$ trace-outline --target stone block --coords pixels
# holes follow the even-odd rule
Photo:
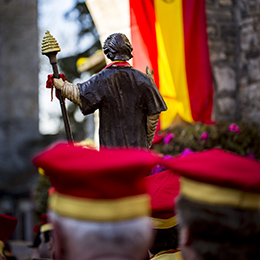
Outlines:
[[[216,1],[214,0],[206,0],[206,6],[214,6]]]
[[[218,108],[220,115],[223,115],[228,118],[234,118],[236,114],[236,102],[234,98],[226,97],[222,97],[224,98],[219,98],[217,102]]]
[[[219,51],[210,51],[210,59],[212,63],[216,62],[217,61],[225,61],[227,57],[226,56],[225,52]]]
[[[222,39],[226,39],[227,37],[230,38],[235,38],[237,36],[237,32],[236,27],[234,24],[230,24],[228,25],[224,25],[220,26],[220,35]]]
[[[256,83],[251,85],[247,88],[248,94],[248,99],[251,104],[259,107],[260,109],[260,101],[259,103],[260,97],[260,83]]]
[[[226,91],[231,92],[236,90],[236,76],[235,71],[231,68],[227,66],[219,67],[215,66],[213,69],[216,83],[217,92],[220,93],[224,91]]]
[[[228,97],[218,98],[217,103],[218,109],[220,114],[223,115],[228,118],[235,118],[237,105],[236,106],[236,102],[234,98],[233,98]]]
[[[231,7],[233,5],[232,0],[220,0],[218,1],[220,6]]]
[[[207,18],[211,21],[213,21],[219,24],[224,24],[224,23],[233,21],[233,14],[231,8],[230,10],[224,9],[224,10],[220,8],[207,8],[206,11]]]
[[[207,29],[207,33],[209,38],[214,38],[218,36],[218,28],[217,26],[212,24],[210,26],[208,23]]]
[[[240,89],[239,94],[239,98],[241,113],[241,119],[245,122],[251,123],[254,122],[259,124],[260,120],[260,101],[259,103],[260,97],[260,82],[256,82],[256,83],[248,85],[245,86]]]
[[[241,33],[240,40],[240,44],[242,52],[243,51],[249,51],[251,50],[253,46],[258,46],[258,42],[257,35],[252,33],[248,33],[244,34]]]
[[[260,68],[260,60],[258,59],[250,59],[248,62],[248,74],[249,82],[251,82],[260,81],[260,72],[259,74]]]

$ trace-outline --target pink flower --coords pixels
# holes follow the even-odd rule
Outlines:
[[[208,140],[208,136],[209,136],[207,132],[205,132],[201,135],[200,139],[201,141],[203,140],[207,141],[205,140]]]
[[[195,153],[195,152],[188,148],[185,148],[182,152],[182,156],[185,156],[190,155],[194,153]]]
[[[175,135],[171,133],[169,133],[165,136],[164,141],[165,142],[163,143],[168,144],[175,138]]]
[[[245,156],[250,159],[255,159],[255,157],[254,153],[250,153]]]
[[[229,126],[228,131],[233,131],[237,133],[241,133],[240,128],[239,130],[239,126],[234,123],[233,123]]]
[[[154,167],[151,172],[151,175],[161,172],[167,169],[159,164],[158,164],[155,166]],[[173,157],[170,155],[165,155],[162,160],[167,160]]]
[[[158,173],[164,170],[164,168],[160,165],[158,164],[152,168],[151,175]]]
[[[167,154],[167,156],[166,154],[163,158],[163,160],[171,159],[172,157],[172,156]]]

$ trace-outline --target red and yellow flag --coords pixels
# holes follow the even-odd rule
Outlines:
[[[167,104],[168,110],[161,114],[161,129],[168,127],[176,116],[178,114],[185,121],[189,122],[200,121],[206,123],[211,123],[211,114],[213,102],[213,91],[211,71],[207,39],[206,25],[205,0],[145,0],[139,1],[133,0],[129,0],[130,8],[131,41],[134,49],[133,67],[144,71],[147,65],[153,69],[155,82]]]
[[[147,66],[154,71],[154,76],[155,82],[168,107],[167,111],[161,113],[160,122],[160,129],[166,129],[178,114],[186,122],[200,121],[204,123],[211,123],[211,116],[213,101],[213,89],[208,47],[207,40],[206,23],[205,0],[111,0],[107,6],[107,0],[86,0],[86,3],[89,8],[97,28],[102,43],[112,33],[120,32],[127,35],[131,41],[134,50],[133,53],[134,57],[132,61],[134,67],[144,72]]]

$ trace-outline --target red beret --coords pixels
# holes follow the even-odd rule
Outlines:
[[[180,156],[169,159],[162,162],[163,166],[169,168],[175,173],[181,175],[181,193],[193,199],[214,204],[224,204],[244,208],[250,208],[254,209],[258,207],[260,202],[260,164],[258,161],[241,156],[218,148],[214,148],[206,151],[199,152],[183,157]]]
[[[40,217],[40,225],[41,223],[40,232],[43,232],[41,233],[46,232],[52,230],[53,230],[53,226],[49,221],[49,217],[47,213],[46,214],[42,214]]]
[[[4,244],[8,238],[12,235],[16,227],[18,220],[17,218],[9,216],[2,214],[0,214],[0,254],[2,254],[2,252]]]
[[[79,211],[71,207],[76,207],[80,208],[82,206],[81,202],[86,206],[86,202],[101,201],[106,203],[110,200],[122,199],[137,196],[144,195],[146,191],[145,181],[143,177],[148,175],[153,167],[161,161],[161,157],[152,152],[147,150],[135,149],[104,148],[100,151],[70,144],[66,143],[59,143],[45,149],[33,159],[34,166],[42,168],[51,181],[55,189],[55,194],[51,196],[52,200],[51,206],[54,211],[58,211],[62,206],[62,214],[68,215],[72,211]],[[92,217],[81,211],[75,217],[87,219]],[[76,197],[78,202],[69,203],[70,207],[66,206],[69,200]],[[63,195],[61,202],[60,197],[57,202],[57,194]],[[93,213],[96,219],[98,217]]]
[[[152,213],[153,221],[154,219],[155,228],[160,229],[164,229],[172,227],[178,224],[177,223],[175,208],[175,199],[179,193],[179,176],[174,174],[170,170],[166,170],[159,173],[157,173],[147,177],[146,178],[148,193],[151,197]]]

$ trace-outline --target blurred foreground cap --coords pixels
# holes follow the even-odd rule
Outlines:
[[[33,160],[35,167],[41,167],[49,178],[55,190],[50,199],[50,203],[51,209],[61,215],[68,216],[73,218],[97,221],[114,221],[148,215],[150,210],[149,197],[146,192],[146,189],[144,177],[148,175],[153,167],[161,161],[161,157],[150,151],[138,149],[108,148],[104,148],[100,151],[92,149],[87,149],[81,146],[76,146],[66,143],[58,143],[46,149],[36,156]]]
[[[159,173],[154,174],[150,176],[146,177],[148,193],[151,197],[152,213],[152,217],[154,224],[155,229],[167,229],[177,225],[177,219],[175,211],[175,199],[179,193],[179,176],[174,174],[170,170],[166,170]]]
[[[181,189],[180,193],[191,199],[199,202],[217,205],[225,205],[239,208],[254,209],[258,209],[260,201],[260,162],[217,148],[206,150],[207,151],[198,152],[184,157],[180,156],[169,159],[162,162],[162,165],[170,169],[175,173],[181,175]]]
[[[4,244],[8,238],[12,235],[16,227],[18,220],[17,218],[9,216],[2,214],[0,214],[0,254],[2,254],[4,246]]]
[[[41,223],[40,231],[41,233],[46,232],[52,230],[53,230],[53,226],[49,221],[48,217],[48,213],[44,214],[43,213],[40,217],[40,225]]]

